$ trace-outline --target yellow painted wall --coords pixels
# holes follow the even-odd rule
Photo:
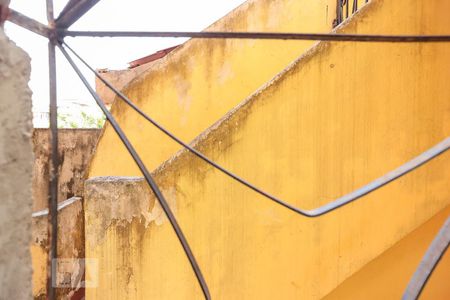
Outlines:
[[[263,89],[255,94],[233,113],[225,117],[219,125],[196,142],[197,148],[226,167],[268,191],[298,206],[308,209],[324,204],[392,170],[450,135],[450,91],[448,81],[450,66],[450,44],[321,43]],[[214,299],[318,299],[323,297],[364,266],[450,204],[450,155],[446,153],[417,170],[350,205],[320,218],[309,219],[296,215],[241,186],[187,153],[183,152],[153,173],[170,203],[175,203],[177,217],[202,268]],[[111,224],[104,238],[95,245],[86,245],[87,257],[99,258],[99,287],[87,290],[87,299],[201,299],[201,291],[169,223],[144,225],[137,217],[127,226]],[[449,34],[450,22],[447,13],[450,9],[450,2],[423,2],[375,0],[342,28],[343,32],[360,33]],[[136,126],[135,137],[148,129]],[[86,222],[86,235],[96,235]],[[87,198],[86,215],[90,213]],[[132,122],[132,115],[124,122]]]
[[[312,45],[313,41],[226,40],[225,40],[190,40],[153,65],[148,71],[138,77],[125,89],[125,93],[147,113],[187,142],[190,141],[275,75]],[[245,3],[207,29],[211,31],[330,32],[335,15],[335,0],[252,0]],[[180,148],[120,101],[116,101],[112,110],[114,114],[150,170],[155,168]],[[110,126],[107,125],[91,165],[89,176],[114,175],[140,175],[139,171]]]
[[[58,210],[58,237],[57,248],[58,258],[63,260],[63,264],[60,268],[67,270],[68,267],[71,272],[71,286],[63,288],[59,284],[56,292],[56,299],[69,299],[75,292],[81,288],[80,277],[81,271],[78,259],[85,258],[84,246],[85,242],[84,237],[84,219],[83,206],[81,198],[76,198],[76,200],[63,201]],[[33,285],[33,300],[47,299],[47,290],[48,268],[49,259],[48,254],[49,245],[48,232],[48,214],[43,214],[38,216],[33,216],[32,221],[32,240],[30,244],[30,251],[32,259],[33,275],[32,281]],[[59,269],[56,282],[60,283],[62,279],[62,273]],[[73,264],[69,263],[68,260],[72,260]]]
[[[47,275],[48,253],[45,251],[46,249],[35,244],[31,244],[30,248],[30,252],[32,259],[33,280],[32,284],[33,288],[32,291],[33,299],[39,299],[38,296],[45,300],[46,290]]]
[[[359,299],[371,300],[388,299],[401,299],[402,296],[409,282],[435,237],[450,215],[450,205],[423,225],[411,233],[387,251],[368,264],[361,270],[345,281],[331,293],[324,298],[324,300],[336,300]],[[450,295],[450,285],[448,284],[450,276],[450,252],[447,252],[440,261],[423,291],[420,299],[424,300],[428,299],[433,300],[444,299],[448,299]]]

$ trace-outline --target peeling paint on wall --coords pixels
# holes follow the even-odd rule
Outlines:
[[[59,180],[58,199],[59,203],[74,196],[82,196],[83,192],[85,175],[87,175],[87,167],[89,163],[96,146],[100,131],[99,129],[58,129],[59,140],[60,174]],[[49,129],[33,129],[33,149],[35,157],[33,169],[33,211],[39,211],[48,207],[49,171],[48,163],[50,156]]]
[[[66,261],[62,270],[60,267],[57,279],[61,279],[61,273],[63,270],[70,275],[70,283],[73,287],[61,288],[57,288],[57,295],[58,299],[65,299],[82,288],[81,284],[82,274],[81,259],[85,258],[84,219],[84,213],[82,200],[79,196],[59,203],[58,208],[58,257]],[[49,243],[48,242],[48,210],[33,214],[32,221],[33,240],[30,246],[33,264],[33,298],[38,299],[45,298],[46,294]]]
[[[85,194],[86,220],[91,225],[86,235],[86,240],[90,247],[97,245],[102,242],[106,232],[112,225],[124,227],[136,220],[142,223],[146,229],[153,222],[159,226],[167,221],[166,217],[160,205],[155,199],[146,182],[142,177],[95,177],[86,181],[85,186]],[[176,194],[173,189],[161,190],[173,212],[176,214]]]

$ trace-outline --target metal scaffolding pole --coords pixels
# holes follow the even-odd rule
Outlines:
[[[52,300],[56,298],[56,291],[55,287],[56,279],[57,251],[58,229],[58,213],[57,209],[58,201],[58,179],[59,171],[58,137],[57,120],[57,93],[56,78],[55,37],[49,36],[48,46],[49,64],[49,92],[50,100],[49,109],[50,121],[51,143],[51,156],[49,166],[50,170],[49,203],[49,218],[48,216],[49,223],[48,228],[50,244],[49,255],[48,281],[47,283],[48,299]],[[53,4],[52,0],[47,0],[47,14],[48,22],[50,27],[54,27],[53,8]]]
[[[450,35],[384,35],[362,34],[321,33],[288,33],[266,32],[211,32],[206,31],[200,32],[166,31],[168,32],[160,31],[70,31],[58,28],[57,31],[59,36],[64,37],[68,36],[71,37],[159,37],[182,38],[220,39],[255,39],[278,40],[312,40],[350,42],[380,42],[395,43],[438,42],[450,42]]]
[[[62,28],[68,28],[73,24],[86,13],[95,5],[101,0],[70,0],[66,6],[56,20],[56,26]]]

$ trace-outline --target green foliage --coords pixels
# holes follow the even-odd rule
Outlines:
[[[78,118],[70,114],[61,114],[63,113],[58,114],[58,127],[61,128],[102,128],[104,124],[105,120],[105,116],[97,117],[92,116],[82,111],[80,117]]]

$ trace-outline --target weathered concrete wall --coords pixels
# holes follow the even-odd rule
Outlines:
[[[58,258],[63,259],[73,259],[73,261],[66,266],[66,273],[70,273],[70,285],[63,287],[61,284],[62,271],[57,271],[57,299],[71,299],[70,297],[75,294],[85,293],[81,285],[84,269],[80,268],[80,261],[76,259],[85,259],[85,253],[84,248],[85,243],[84,236],[84,216],[82,200],[80,197],[74,197],[59,203],[58,212]],[[33,295],[34,299],[46,299],[49,242],[48,235],[48,209],[46,213],[34,214],[32,221],[32,234],[33,240],[31,244],[31,251],[33,267]],[[82,298],[73,298],[77,300]]]
[[[33,295],[35,299],[45,298],[46,290],[48,259],[48,219],[47,214],[42,212],[48,208],[49,172],[50,147],[49,138],[50,131],[46,129],[33,129],[33,145],[35,157],[33,168],[33,210],[38,216],[33,217],[32,227],[33,231],[31,249],[34,273],[33,274]],[[64,204],[70,197],[83,197],[84,183],[87,167],[95,148],[100,131],[99,129],[59,129],[59,155],[60,159],[58,199],[59,204]],[[58,256],[62,258],[84,258],[84,216],[81,198],[61,210],[58,221]],[[78,288],[57,289],[58,300],[76,292]]]
[[[143,178],[139,177],[95,177],[86,181],[85,190],[85,222],[90,225],[86,230],[86,247],[92,249],[116,236],[113,249],[102,258],[96,256],[92,258],[99,258],[101,266],[109,260],[114,271],[102,275],[103,269],[90,270],[91,274],[95,272],[99,275],[99,292],[105,288],[112,290],[104,297],[110,299],[179,299],[174,295],[170,297],[144,297],[145,293],[136,282],[138,271],[143,265],[134,259],[139,258],[140,248],[136,247],[136,238],[142,237],[148,225],[153,223],[159,226],[166,223],[166,217],[160,205],[151,196],[151,192]],[[168,198],[169,205],[175,213],[177,210],[174,198]],[[164,195],[170,194],[170,191],[164,191]],[[136,227],[131,227],[129,223],[133,223]]]
[[[160,60],[154,62],[148,70],[133,80],[124,91],[139,107],[187,142],[194,138],[267,81],[306,50],[313,45],[314,41],[294,41],[215,39],[192,39],[179,47]],[[211,31],[329,32],[332,27],[335,11],[336,0],[249,0],[207,29]],[[181,148],[175,144],[119,100],[113,104],[112,111],[149,169],[153,169]],[[139,171],[111,127],[107,124],[90,168],[90,177],[111,175],[124,176],[140,176]]]
[[[153,66],[154,62],[150,62],[131,69],[119,70],[98,70],[105,79],[113,85],[117,89],[121,90],[127,85],[134,79]],[[96,77],[95,80],[96,92],[107,106],[110,107],[114,101],[116,94],[112,91]]]
[[[63,201],[74,196],[83,196],[83,186],[88,164],[90,161],[95,148],[100,133],[100,129],[59,129],[59,155],[60,159],[58,201]],[[35,158],[33,169],[33,211],[39,211],[48,208],[49,172],[49,165],[48,167],[50,152],[49,134],[49,129],[34,129],[33,134],[33,147]]]
[[[1,195],[0,208],[0,299],[31,299],[31,280],[32,272],[29,245],[31,238],[32,187],[32,165],[33,157],[31,141],[32,116],[31,111],[31,92],[27,85],[30,77],[30,60],[27,54],[7,39],[2,28],[0,28],[0,191]]]
[[[450,135],[450,90],[447,83],[450,66],[450,45],[446,43],[405,44],[367,43],[325,43],[320,43],[204,133],[193,143],[201,152],[265,190],[297,206],[308,209],[323,205],[381,176],[411,159]],[[213,299],[321,299],[341,283],[450,204],[450,155],[446,153],[404,177],[331,214],[313,219],[306,219],[258,195],[196,159],[186,151],[182,151],[159,167],[153,174],[164,194],[176,206],[176,215],[189,241],[210,286]],[[89,299],[201,299],[201,292],[186,258],[168,221],[157,223],[141,217],[151,212],[154,199],[149,198],[149,210],[130,220],[118,220],[98,229],[95,219],[86,218],[86,234],[103,238],[93,243],[86,243],[86,256],[99,258],[99,288],[86,291]],[[447,34],[450,27],[450,2],[374,1],[338,30],[349,33]],[[134,137],[142,135],[143,126],[128,130]],[[118,283],[110,279],[126,276],[130,280]],[[446,284],[447,277],[440,278],[440,285]],[[126,265],[129,269],[115,269],[119,265]],[[144,146],[155,146],[149,139]],[[135,115],[128,115],[132,123]]]

